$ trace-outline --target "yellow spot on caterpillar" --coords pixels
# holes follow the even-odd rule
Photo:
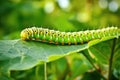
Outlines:
[[[20,35],[22,40],[27,40],[29,35],[25,30],[23,30]]]

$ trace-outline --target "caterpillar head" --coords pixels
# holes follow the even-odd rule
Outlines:
[[[22,40],[27,40],[29,35],[29,32],[25,31],[27,30],[23,30],[20,35]]]

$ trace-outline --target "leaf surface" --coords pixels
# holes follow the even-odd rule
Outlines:
[[[17,40],[1,40],[0,43],[0,70],[6,71],[15,70],[23,70],[31,68],[39,64],[41,64],[45,62],[49,62],[60,58],[73,53],[82,51],[83,50],[88,49],[89,47],[101,42],[107,40],[114,38],[115,38],[115,36],[113,37],[105,38],[101,39],[97,39],[92,41],[90,41],[87,43],[79,45],[69,45],[71,46],[66,45],[62,46],[63,45],[54,45],[45,43],[30,41],[23,41],[19,39]]]

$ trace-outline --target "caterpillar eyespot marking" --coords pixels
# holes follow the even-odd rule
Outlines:
[[[63,45],[65,44],[69,45],[73,44],[77,45],[75,44],[82,44],[89,41],[96,39],[100,39],[104,37],[113,36],[119,37],[120,35],[120,29],[119,29],[116,27],[110,27],[101,29],[93,30],[80,31],[76,32],[63,32],[52,30],[47,29],[45,28],[31,27],[32,28],[27,28],[21,31],[21,35],[20,35],[22,40],[31,40],[43,42],[55,44],[59,44]]]

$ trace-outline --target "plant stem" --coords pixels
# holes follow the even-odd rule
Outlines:
[[[47,80],[47,63],[45,61],[44,66],[44,79]]]
[[[88,51],[89,50],[84,50],[88,53],[86,54],[83,50],[82,52],[83,54],[91,64],[96,70],[98,74],[100,74],[103,79],[106,80],[107,80],[99,71],[97,67],[95,66],[93,62],[87,54],[89,54]]]
[[[83,54],[91,64],[97,71],[98,69],[97,68],[92,61],[84,51],[82,52]]]
[[[113,39],[113,41],[111,53],[109,61],[109,69],[108,80],[112,80],[112,74],[113,70],[112,69],[112,65],[114,53],[116,41],[116,39]]]
[[[36,66],[35,70],[36,80],[39,80],[39,72],[38,74],[39,70],[39,66]]]

